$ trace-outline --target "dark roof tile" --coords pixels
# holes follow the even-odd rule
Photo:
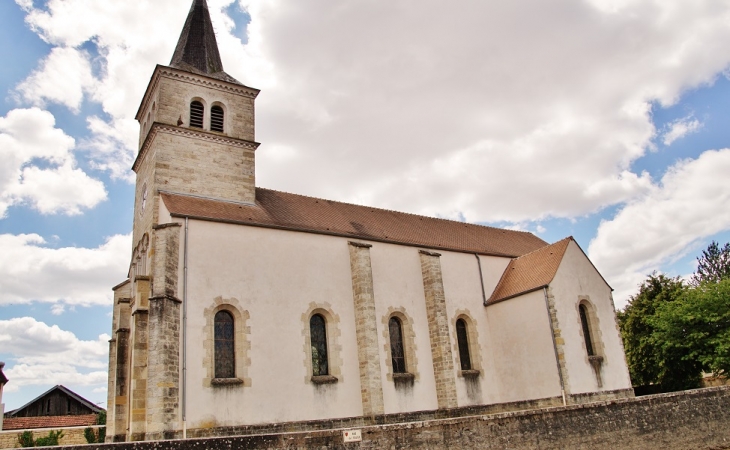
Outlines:
[[[182,70],[211,77],[232,83],[242,84],[224,72],[218,47],[206,0],[194,0],[187,18],[171,61],[170,66]]]

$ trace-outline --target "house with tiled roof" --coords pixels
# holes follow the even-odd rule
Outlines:
[[[255,154],[261,150],[255,139],[255,101],[259,92],[224,72],[205,0],[194,0],[170,64],[156,66],[136,116],[140,124],[139,151],[133,166],[136,178],[133,242],[128,277],[114,288],[113,336],[110,343],[107,439],[121,441],[231,434],[250,427],[278,424],[288,430],[335,426],[335,420],[348,418],[366,424],[398,419],[399,414],[419,411],[441,417],[474,413],[479,407],[508,405],[513,409],[633,396],[615,316],[611,288],[572,237],[549,245],[534,234],[422,216],[276,191],[255,186]]]
[[[42,428],[59,428],[97,425],[98,414],[105,412],[105,410],[62,385],[56,385],[24,405],[5,414],[2,430],[22,430]]]
[[[2,401],[2,396],[4,387],[7,383],[9,381],[3,372],[5,364],[4,362],[0,362],[0,430],[4,429],[3,428],[4,409],[5,405]]]

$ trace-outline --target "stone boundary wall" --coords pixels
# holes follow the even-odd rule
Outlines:
[[[68,427],[46,428],[32,429],[34,439],[47,436],[52,431],[63,430],[63,436],[60,440],[60,444],[66,446],[77,446],[80,444],[86,444],[86,440],[84,436],[84,431],[88,426],[81,426],[79,427]],[[0,449],[13,449],[18,447],[18,435],[28,430],[7,430],[5,431],[0,431]],[[95,425],[90,427],[96,430],[104,426]]]
[[[438,450],[455,448],[470,449],[526,449],[685,450],[711,450],[730,449],[730,387],[725,386],[683,392],[560,407],[553,407],[534,410],[362,427],[362,442],[343,443],[343,429],[335,429],[303,432],[197,439],[90,445],[64,448],[68,450],[181,450],[296,449],[421,449]]]

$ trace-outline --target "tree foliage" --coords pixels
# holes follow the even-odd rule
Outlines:
[[[35,447],[35,441],[33,437],[33,432],[28,430],[18,434],[18,441],[19,447],[25,448],[28,447]]]
[[[665,345],[657,335],[657,325],[654,321],[654,316],[663,305],[675,303],[687,290],[687,286],[678,278],[669,278],[662,274],[652,273],[641,285],[638,294],[630,298],[628,306],[617,314],[622,336],[631,378],[634,386],[651,385],[660,385],[663,391],[668,391],[694,388],[699,386],[702,365],[687,358],[687,350]]]
[[[655,329],[655,339],[660,343],[664,352],[682,352],[686,361],[695,362],[701,366],[701,370],[726,377],[730,374],[730,277],[716,282],[705,282],[688,290],[675,302],[662,305],[658,308],[656,316],[651,321]]]
[[[662,392],[698,387],[703,371],[726,377],[730,374],[730,243],[720,247],[714,240],[697,259],[698,267],[689,284],[685,285],[679,278],[669,278],[663,275],[652,274],[641,285],[638,294],[632,297],[625,310],[617,314],[632,380],[634,386],[659,385]]]
[[[94,428],[88,427],[84,429],[84,436],[87,443],[104,443],[106,435],[106,427],[102,426],[95,430]],[[106,419],[107,415],[105,411],[101,411],[97,416],[96,425],[106,425]]]
[[[54,446],[58,446],[60,440],[64,435],[62,430],[49,431],[49,435],[35,439],[34,440],[32,431],[27,430],[18,435],[18,443],[20,447],[33,447]]]
[[[704,282],[718,282],[723,279],[730,278],[730,243],[726,243],[722,248],[713,240],[712,243],[702,252],[702,256],[697,258],[698,264],[697,270],[693,275],[691,280],[693,285],[697,286]]]

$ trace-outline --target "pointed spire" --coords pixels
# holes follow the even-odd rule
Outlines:
[[[211,75],[223,72],[223,68],[206,0],[194,0],[176,47],[170,66],[185,70],[195,69],[204,74]]]

